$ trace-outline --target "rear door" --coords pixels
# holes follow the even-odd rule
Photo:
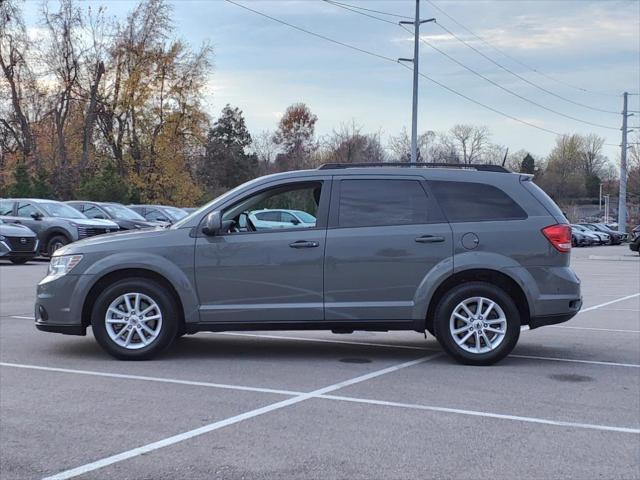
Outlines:
[[[443,218],[437,206],[428,195],[422,177],[396,176],[392,178],[371,175],[361,176],[335,176],[332,194],[329,228],[327,234],[325,261],[325,320],[412,320],[415,297],[420,284],[431,269],[453,255],[451,227]]]

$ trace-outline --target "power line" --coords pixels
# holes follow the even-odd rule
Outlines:
[[[619,97],[619,94],[605,92],[601,92],[590,90],[577,86],[571,84],[544,73],[534,67],[527,64],[508,54],[474,32],[454,18],[431,0],[426,0],[432,7],[436,9],[454,23],[479,40],[483,43],[507,58],[524,67],[546,78],[576,90],[588,93],[593,93],[601,95]]]
[[[424,39],[420,38],[422,42],[458,65],[462,67],[491,84],[513,96],[545,110],[568,119],[588,125],[600,128],[614,130],[619,130],[619,128],[595,123],[572,116],[543,105],[513,91],[494,81],[477,71],[466,65],[439,48]],[[360,15],[383,22],[398,26],[396,22],[358,11],[364,7],[353,7],[347,4],[330,0],[322,0],[325,2]],[[402,25],[399,26],[409,33],[413,34],[409,29]]]
[[[574,101],[563,96],[555,93],[531,81],[491,58],[480,50],[476,48],[450,30],[436,21],[437,25],[457,40],[503,70],[518,78],[524,82],[546,93],[564,101],[575,105],[595,111],[619,115],[620,112],[593,107],[589,105]]]
[[[387,61],[392,62],[410,70],[411,68],[396,61],[395,59],[339,41],[321,34],[310,31],[241,4],[233,0],[224,0],[227,2],[268,19],[289,27],[301,32],[343,47]],[[565,134],[528,122],[478,101],[439,82],[423,73],[419,72],[419,75],[446,90],[473,103],[500,115],[527,126],[558,136],[564,136]],[[618,145],[605,143],[604,145],[611,146],[620,146]]]
[[[528,84],[550,95],[572,104],[595,111],[619,115],[620,112],[604,109],[596,107],[572,100],[549,90],[529,80],[510,69],[506,67],[476,48],[436,21],[439,26],[453,37],[482,56],[495,65],[518,78]],[[505,56],[527,68],[543,76],[547,77],[571,87],[576,88],[585,92],[596,93],[582,88],[573,86],[547,75],[528,65],[523,63],[498,49],[463,25],[431,1],[425,0],[431,5],[462,28],[481,41]],[[339,2],[333,0],[322,0],[328,3],[345,8],[356,13],[363,13],[356,10],[366,10],[388,15],[391,13],[368,9],[356,5]],[[394,23],[378,17],[369,16],[372,18],[390,23]],[[408,18],[402,15],[390,14],[400,18]],[[621,95],[608,94],[604,94],[618,97]]]
[[[347,44],[323,35],[305,29],[259,11],[242,4],[236,2],[232,0],[225,0],[227,2],[251,12],[259,15],[299,31],[338,45],[375,57],[396,63],[395,59],[360,48],[352,45]]]
[[[371,12],[398,18],[404,19],[413,20],[413,17],[382,11],[363,7],[359,6],[351,5],[332,0],[321,0],[335,5],[353,8],[356,8],[360,10]]]
[[[492,80],[484,75],[461,62],[429,42],[421,38],[422,42],[460,66],[493,85],[509,94],[529,103],[550,112],[574,121],[601,128],[613,130],[619,130],[619,128],[595,123],[572,116],[543,105],[515,92]],[[401,27],[405,30],[410,33],[408,29]]]

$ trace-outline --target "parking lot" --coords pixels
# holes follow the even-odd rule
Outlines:
[[[0,475],[2,479],[55,478],[116,479],[404,478],[640,478],[640,261],[625,246],[573,249],[572,265],[583,282],[583,312],[566,324],[523,332],[514,354],[493,367],[468,367],[456,364],[444,355],[433,337],[407,332],[334,335],[329,332],[202,333],[180,339],[171,350],[155,361],[126,363],[114,360],[101,350],[91,336],[75,337],[40,333],[33,326],[32,309],[35,286],[46,270],[46,263],[34,262],[24,266],[0,265]]]

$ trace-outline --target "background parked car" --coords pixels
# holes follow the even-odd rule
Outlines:
[[[572,230],[574,229],[584,235],[592,239],[594,245],[601,245],[608,244],[610,241],[608,234],[592,230],[583,225],[577,224],[572,226]]]
[[[38,242],[37,235],[27,227],[23,225],[6,223],[0,219],[0,259],[7,259],[16,264],[21,264],[25,263],[33,258],[37,255]]]
[[[94,219],[105,219],[110,220],[117,224],[121,230],[126,230],[155,227],[162,224],[159,222],[150,222],[133,210],[119,203],[107,202],[75,201],[68,201],[67,203],[85,215],[86,217]]]
[[[298,210],[278,209],[265,209],[261,210],[256,210],[249,213],[249,218],[255,227],[259,229],[296,228],[296,227],[303,228],[315,227],[316,222],[316,218],[312,215],[306,212]]]
[[[1,199],[0,204],[0,216],[5,222],[25,225],[37,234],[41,253],[50,256],[60,247],[83,238],[119,230],[117,224],[107,220],[95,219],[90,219],[75,209],[64,203],[52,200],[34,199]]]
[[[631,234],[631,238],[629,246],[629,248],[633,251],[640,253],[640,225],[638,225],[632,230]]]
[[[167,223],[172,224],[185,217],[189,214],[181,209],[176,207],[160,205],[129,205],[128,207],[144,217],[146,220],[151,221]]]
[[[595,243],[599,243],[599,241],[595,235],[592,235],[578,229],[574,226],[571,227],[572,241],[572,246],[577,247],[590,246]]]
[[[616,232],[608,228],[605,224],[593,223],[581,223],[581,225],[593,231],[606,234],[609,236],[609,244],[614,245],[618,245],[623,241],[624,235],[620,232]]]

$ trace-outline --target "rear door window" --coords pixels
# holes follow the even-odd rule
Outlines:
[[[395,225],[421,224],[428,223],[428,200],[421,183],[417,180],[355,179],[353,180],[340,180],[338,227],[357,227]]]
[[[484,183],[443,181],[430,181],[429,185],[445,214],[450,222],[500,221],[505,220],[518,220],[527,218],[526,212],[512,198],[499,188]]]

